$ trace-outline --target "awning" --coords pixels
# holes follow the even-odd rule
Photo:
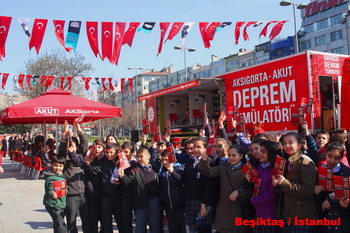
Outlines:
[[[164,89],[140,96],[138,97],[138,101],[148,100],[149,99],[161,96],[170,95],[177,95],[175,96],[183,95],[187,95],[189,89],[194,90],[214,90],[218,88],[216,83],[215,82],[215,81],[222,80],[221,78],[201,78],[203,79],[198,79],[194,80],[174,86],[169,87]]]

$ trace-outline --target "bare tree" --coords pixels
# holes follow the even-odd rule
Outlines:
[[[53,50],[53,51],[44,53],[35,59],[30,59],[25,65],[25,73],[33,76],[31,84],[32,84],[33,92],[27,88],[24,89],[16,88],[16,91],[20,92],[21,95],[29,98],[33,98],[38,96],[47,91],[47,86],[40,86],[40,80],[35,78],[43,75],[50,76],[56,76],[51,86],[59,88],[60,82],[59,77],[80,77],[87,76],[94,70],[91,64],[86,62],[84,56],[79,53],[75,53],[71,55],[63,51],[59,50]],[[82,91],[83,85],[76,85],[80,82],[74,78],[72,82],[72,87],[71,91],[75,93],[81,93]],[[66,82],[64,86],[65,89],[68,85]]]

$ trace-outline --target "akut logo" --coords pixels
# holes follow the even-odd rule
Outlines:
[[[51,107],[35,107],[34,110],[34,114],[43,115],[59,115],[59,109]]]

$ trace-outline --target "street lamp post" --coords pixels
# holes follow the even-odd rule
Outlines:
[[[139,121],[138,104],[138,82],[137,84],[138,80],[138,70],[143,71],[141,70],[145,70],[144,67],[128,67],[128,70],[135,70],[135,90],[136,102],[135,100],[136,106],[136,129],[138,132],[139,128]]]
[[[179,50],[183,50],[184,58],[185,75],[185,80],[187,83],[188,79],[187,67],[186,60],[186,49],[189,52],[194,52],[197,50],[194,48],[183,48],[180,46],[175,46],[174,49]]]
[[[298,53],[299,51],[299,45],[297,33],[296,18],[295,7],[296,5],[297,9],[303,9],[307,7],[307,4],[301,3],[293,3],[288,0],[284,0],[280,2],[280,6],[287,6],[292,5],[293,7],[294,26],[295,40],[295,53]]]

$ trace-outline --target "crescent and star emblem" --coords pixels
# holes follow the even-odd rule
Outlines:
[[[119,40],[121,38],[121,34],[119,32],[115,34],[116,36],[116,40]]]
[[[6,33],[6,27],[4,26],[0,26],[0,34],[4,33],[5,31]]]
[[[40,29],[45,26],[43,24],[42,22],[38,22],[37,24],[37,28]]]
[[[105,37],[109,37],[111,33],[109,32],[111,31],[104,31],[104,33]]]
[[[58,24],[56,26],[56,31],[59,32],[61,31],[62,27],[62,25]]]
[[[175,30],[178,29],[178,25],[174,25],[173,29]]]
[[[89,29],[89,33],[92,34],[96,33],[95,32],[95,28],[94,27],[90,27]]]

